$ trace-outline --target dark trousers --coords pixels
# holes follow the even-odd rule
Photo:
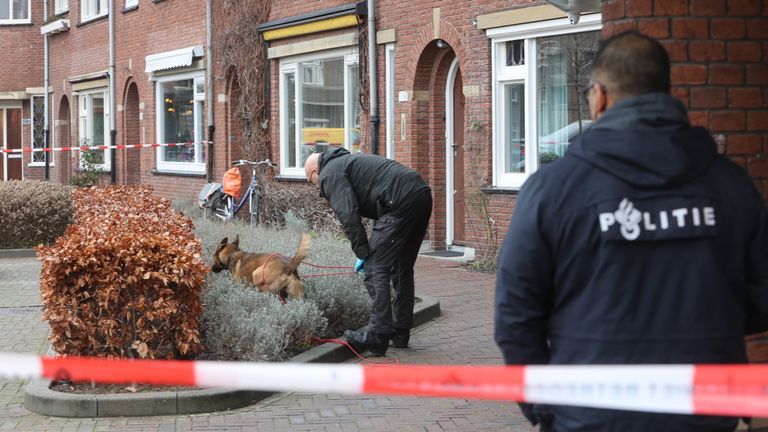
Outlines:
[[[426,189],[417,193],[407,205],[386,214],[374,222],[369,243],[369,255],[364,265],[365,276],[364,282],[373,303],[368,326],[369,331],[381,334],[391,334],[394,328],[410,330],[413,325],[413,311],[415,295],[414,278],[414,266],[431,217],[432,205],[431,189]],[[391,296],[390,283],[394,293],[394,302]]]

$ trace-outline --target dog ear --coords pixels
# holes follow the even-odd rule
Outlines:
[[[232,244],[236,247],[239,247],[239,234],[237,234],[235,239]]]
[[[220,244],[224,245],[228,243],[228,237],[226,237],[221,240]]]

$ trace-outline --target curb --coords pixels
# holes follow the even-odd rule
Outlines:
[[[0,249],[0,259],[9,258],[25,258],[36,257],[36,251],[33,249]]]
[[[78,394],[59,392],[50,389],[51,379],[34,379],[28,384],[25,391],[24,408],[34,413],[55,417],[105,417],[170,415],[204,413],[240,408],[260,401],[274,394],[274,392],[240,390],[214,389],[189,390],[183,389],[163,392],[131,393],[107,395],[103,394]],[[313,348],[290,359],[289,362],[314,363],[333,363],[347,361],[354,356],[345,346],[328,342]],[[441,315],[438,299],[427,296],[417,296],[414,308],[414,329]]]

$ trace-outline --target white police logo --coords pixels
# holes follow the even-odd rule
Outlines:
[[[615,211],[602,212],[598,214],[598,220],[601,232],[609,234],[612,227],[617,224],[622,238],[629,241],[637,240],[643,232],[651,234],[651,238],[662,238],[685,237],[712,234],[716,224],[714,207],[701,205],[678,207],[679,203],[673,208],[666,208],[661,202],[647,204],[653,208],[649,211],[643,211],[635,207],[634,203],[627,198],[623,198]]]

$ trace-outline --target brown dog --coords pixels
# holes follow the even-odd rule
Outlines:
[[[228,268],[235,280],[245,280],[253,284],[261,291],[268,291],[280,297],[281,301],[285,301],[286,297],[292,299],[302,299],[304,294],[304,286],[297,271],[299,264],[307,257],[311,241],[309,235],[305,233],[302,237],[295,255],[291,258],[275,253],[248,253],[239,249],[239,234],[232,243],[228,243],[228,238],[224,238],[215,251],[211,270],[217,273]]]

